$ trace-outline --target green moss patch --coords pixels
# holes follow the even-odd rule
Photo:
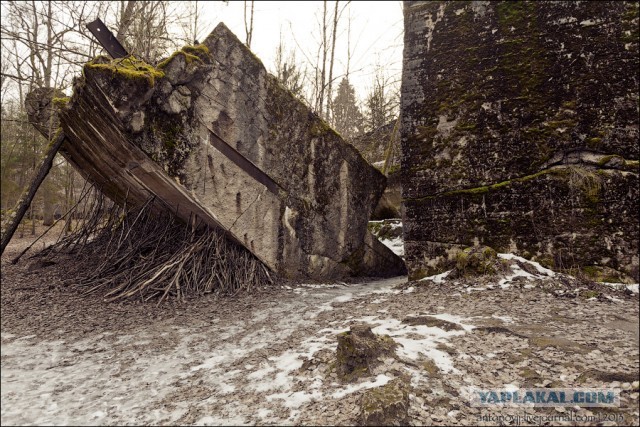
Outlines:
[[[320,137],[328,132],[332,131],[331,127],[323,120],[319,118],[315,118],[312,122],[309,128],[309,133],[311,137]]]
[[[405,425],[408,419],[409,399],[409,378],[403,379],[396,379],[383,386],[367,390],[363,395],[361,403],[360,425]]]
[[[493,248],[486,246],[474,246],[459,252],[456,257],[456,265],[454,270],[451,274],[455,277],[478,276],[495,274],[503,269],[496,252]]]
[[[194,61],[202,63],[208,62],[211,56],[211,54],[207,46],[203,44],[192,46],[185,46],[180,50],[175,52],[170,56],[158,64],[157,68],[162,69],[164,68],[178,56],[182,56],[187,64],[194,62]]]
[[[70,97],[54,97],[53,99],[52,97],[52,102],[55,107],[59,109],[61,109],[65,108],[68,104],[70,100]]]
[[[132,55],[123,58],[119,58],[108,62],[104,62],[104,57],[99,57],[85,64],[85,69],[97,70],[110,73],[117,76],[132,80],[139,80],[146,81],[150,86],[154,86],[156,79],[164,77],[164,73],[161,71]]]

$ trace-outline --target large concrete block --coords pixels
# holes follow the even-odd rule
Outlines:
[[[115,201],[141,204],[151,193],[164,201],[167,208],[185,221],[198,220],[224,231],[227,236],[253,253],[272,270],[285,277],[323,279],[356,275],[385,276],[401,274],[405,271],[403,262],[367,231],[367,221],[385,186],[385,178],[335,132],[268,74],[262,63],[221,23],[201,45],[185,48],[154,67],[130,58],[113,61],[97,58],[86,65],[69,104],[60,113],[62,127],[68,139],[62,152],[87,177]]]
[[[638,279],[638,122],[638,2],[452,2],[434,2],[405,2],[405,44],[402,89],[402,163],[406,258],[411,277],[418,277],[447,269],[459,248],[475,244],[491,245],[499,251],[511,251],[558,268],[588,271],[598,268],[614,268]]]

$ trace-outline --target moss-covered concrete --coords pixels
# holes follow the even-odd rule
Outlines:
[[[336,369],[338,376],[342,381],[349,382],[353,381],[361,377],[372,376],[372,369],[380,363],[380,358],[394,356],[394,350],[397,345],[388,335],[375,335],[371,330],[371,326],[363,324],[352,326],[350,330],[337,335],[338,343],[336,354]]]
[[[162,70],[179,56],[182,56],[187,64],[196,61],[202,63],[206,62],[211,58],[211,54],[207,46],[203,44],[199,44],[194,46],[185,46],[180,50],[175,52],[167,58],[158,63],[157,68]]]
[[[440,2],[405,2],[405,52],[402,91],[402,164],[406,259],[412,278],[452,268],[461,247],[486,243],[499,251],[513,251],[563,268],[596,265],[620,270],[638,278],[638,220],[636,215],[638,192],[638,40],[628,36],[638,32],[637,2],[592,2],[570,3],[548,2]]]
[[[138,58],[132,55],[122,58],[120,58],[105,62],[103,57],[99,57],[85,64],[84,70],[96,70],[109,73],[116,76],[126,79],[146,81],[150,86],[154,86],[156,79],[164,77],[164,73],[160,70]]]

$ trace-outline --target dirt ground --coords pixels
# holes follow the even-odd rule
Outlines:
[[[9,262],[30,240],[15,238],[2,258],[1,339],[1,425],[80,424],[105,425],[121,424],[262,425],[302,424],[349,425],[360,423],[362,395],[399,377],[410,385],[407,423],[414,425],[537,425],[637,425],[639,421],[638,396],[639,350],[638,319],[638,294],[602,285],[587,284],[575,293],[576,281],[540,274],[460,281],[438,279],[407,283],[404,277],[353,284],[287,284],[232,298],[209,295],[182,303],[106,303],[94,295],[85,297],[76,285],[63,285],[67,264],[44,265],[25,258],[15,266]],[[468,402],[473,389],[551,388],[613,388],[620,392],[620,408],[556,407],[474,407]],[[369,376],[352,383],[342,383],[335,374],[336,336],[358,322],[372,325],[374,333],[390,335],[399,345],[395,357],[385,359]],[[406,317],[428,315],[441,320],[441,325],[412,325]]]

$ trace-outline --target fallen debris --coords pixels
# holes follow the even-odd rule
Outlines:
[[[407,317],[402,321],[410,326],[423,325],[430,327],[437,327],[442,329],[446,331],[459,330],[464,330],[464,328],[459,324],[436,318],[432,316],[417,316],[413,317]]]
[[[362,324],[351,326],[349,331],[344,332],[338,335],[338,344],[336,353],[337,361],[336,369],[340,378],[345,381],[352,381],[360,377],[371,375],[373,367],[380,363],[380,358],[384,356],[390,357],[394,357],[394,350],[397,345],[388,335],[377,335],[372,332],[370,325]]]
[[[409,400],[409,387],[406,380],[396,379],[380,387],[369,389],[364,392],[361,401],[361,407],[360,424],[367,426],[391,426],[406,425],[408,420]]]

